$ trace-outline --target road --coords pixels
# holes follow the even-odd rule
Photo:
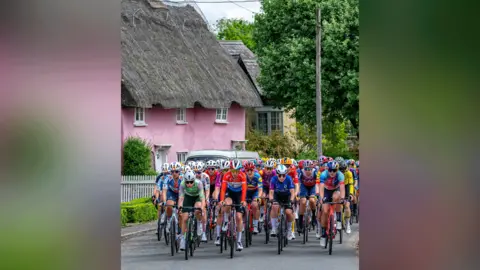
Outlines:
[[[230,260],[229,253],[220,254],[219,249],[212,241],[206,244],[202,244],[195,251],[194,256],[185,261],[184,254],[181,250],[174,256],[170,256],[170,249],[166,246],[164,241],[158,243],[155,232],[125,240],[122,244],[121,251],[121,259],[122,269],[127,270],[173,269],[177,270],[204,269],[252,270],[261,269],[287,269],[296,270],[301,268],[310,269],[316,266],[331,270],[357,270],[359,266],[354,242],[358,239],[358,224],[353,224],[351,235],[344,235],[342,244],[338,244],[338,237],[334,242],[332,255],[328,255],[327,249],[321,248],[312,231],[309,235],[309,241],[305,246],[297,233],[297,239],[290,241],[288,245],[280,255],[277,254],[277,242],[275,238],[266,246],[263,241],[265,237],[263,233],[253,236],[253,246],[244,249],[240,252],[235,252],[234,258]]]

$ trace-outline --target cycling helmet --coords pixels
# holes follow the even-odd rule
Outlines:
[[[281,159],[277,159],[276,162],[277,165],[283,164],[283,160]]]
[[[202,162],[198,162],[193,166],[193,170],[196,172],[199,171],[203,171],[204,167]]]
[[[242,167],[242,162],[240,160],[236,159],[235,159],[230,162],[230,169],[235,170],[240,170],[243,166]]]
[[[342,171],[346,170],[348,166],[347,164],[348,163],[344,161],[340,161],[339,164],[339,169]]]
[[[195,163],[194,161],[189,161],[189,163],[188,161],[186,165],[190,166],[188,167],[193,167]]]
[[[357,160],[355,164],[358,169],[359,167],[359,159],[358,162]]]
[[[248,162],[244,165],[245,171],[252,169],[250,170],[253,170],[255,169],[255,164],[252,162]]]
[[[230,161],[228,160],[223,160],[220,165],[220,169],[225,170],[225,169],[229,169],[230,167]]]
[[[184,165],[183,171],[185,172],[192,171],[191,167],[187,165],[185,167]]]
[[[354,159],[350,159],[349,161],[348,159],[348,165],[352,166],[355,165],[355,160]]]
[[[338,164],[339,163],[342,161],[343,161],[345,160],[341,157],[336,157],[335,160]]]
[[[279,174],[287,174],[288,169],[287,168],[285,165],[281,164],[279,164],[276,169],[276,173]]]
[[[338,169],[338,165],[340,165],[335,161],[330,161],[327,163],[327,167],[329,170],[333,170]]]
[[[173,171],[180,171],[182,168],[181,164],[177,162],[172,162],[170,165],[170,170]]]
[[[187,171],[184,176],[183,180],[186,181],[195,181],[196,177],[194,173],[191,171]]]
[[[291,159],[292,163],[293,166],[297,167],[298,166],[298,162],[294,159]]]
[[[164,172],[168,172],[170,168],[170,164],[168,163],[164,163],[162,166],[162,171]]]
[[[267,168],[271,168],[275,167],[275,161],[271,160],[268,160],[265,164],[266,169]]]
[[[217,166],[217,163],[213,160],[208,160],[206,164],[207,169],[208,168],[215,167]]]
[[[298,167],[301,169],[305,168],[304,167],[304,163],[305,161],[304,160],[300,160],[298,163]]]
[[[286,158],[283,159],[283,164],[286,165],[292,165],[292,159],[286,157]]]
[[[305,160],[303,164],[304,169],[305,168],[309,167],[307,168],[312,168],[314,166],[312,161],[310,160]]]

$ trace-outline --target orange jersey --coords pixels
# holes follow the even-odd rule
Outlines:
[[[293,182],[294,184],[298,184],[298,177],[297,170],[295,166],[291,165],[289,169],[288,174],[293,180]]]
[[[232,192],[242,192],[241,197],[241,201],[245,201],[246,199],[247,189],[247,185],[246,174],[240,171],[235,179],[233,176],[231,172],[227,172],[223,177],[221,185],[220,200],[221,201],[225,200],[225,195],[227,188]]]

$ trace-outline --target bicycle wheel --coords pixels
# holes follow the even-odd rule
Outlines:
[[[306,244],[308,237],[308,232],[309,228],[308,223],[308,212],[304,214],[303,219],[303,227],[301,231],[302,231],[303,237],[303,244]]]
[[[195,238],[196,232],[196,218],[192,217],[189,219],[191,219],[189,223],[190,223],[189,234],[189,248],[190,256],[193,256],[193,254],[195,246],[196,242],[195,244],[196,236]]]
[[[335,220],[334,216],[330,216],[330,220],[329,221],[330,223],[329,234],[327,238],[329,241],[328,240],[329,255],[333,254],[332,253],[332,250],[334,234],[334,226]]]
[[[341,224],[341,227],[342,229],[336,231],[339,233],[339,244],[342,244],[343,238],[343,231],[345,228],[344,222],[344,218],[343,218],[344,216],[342,211],[341,222],[340,220]]]
[[[226,233],[222,232],[220,234],[220,253],[223,253],[224,245],[225,238],[225,234]]]
[[[281,216],[279,228],[277,233],[278,243],[278,254],[280,254],[283,249],[283,226],[284,220],[283,216]]]
[[[160,241],[161,241],[161,239],[163,231],[163,227],[161,223],[161,218],[159,218],[157,224],[157,240]]]
[[[249,242],[250,225],[250,219],[249,212],[247,209],[247,214],[245,216],[245,224],[244,222],[245,230],[245,240],[246,248],[248,248],[250,243]]]
[[[230,246],[230,258],[233,258],[235,246],[235,232],[236,234],[235,222],[233,222],[235,218],[236,217],[231,218],[233,219],[231,223],[230,221],[230,226],[229,230],[230,236],[229,240]]]
[[[170,241],[171,252],[171,256],[174,256],[175,250],[175,246],[176,238],[175,240],[176,235],[176,231],[175,220],[172,219],[171,223],[171,227],[169,235]]]
[[[270,222],[268,210],[267,213],[264,214],[264,223],[265,239],[265,244],[268,244],[269,240],[270,230],[269,231],[269,226]]]
[[[190,228],[188,225],[187,230],[188,230],[185,237],[185,260],[188,260],[188,254],[190,243]]]
[[[356,223],[359,223],[359,203],[357,203],[356,214]]]

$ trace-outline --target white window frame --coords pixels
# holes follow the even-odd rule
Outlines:
[[[184,163],[186,159],[186,154],[187,156],[188,152],[177,152],[177,162]]]
[[[228,117],[228,108],[217,108],[216,111],[216,118],[215,123],[221,123],[225,124],[229,122],[227,121]]]
[[[145,115],[146,111],[145,108],[136,107],[134,111],[134,126],[147,126],[147,125],[145,121]],[[138,118],[136,117],[140,114],[143,117]]]
[[[186,109],[184,108],[177,108],[176,113],[176,123],[179,124],[187,124],[188,122],[186,120]]]

